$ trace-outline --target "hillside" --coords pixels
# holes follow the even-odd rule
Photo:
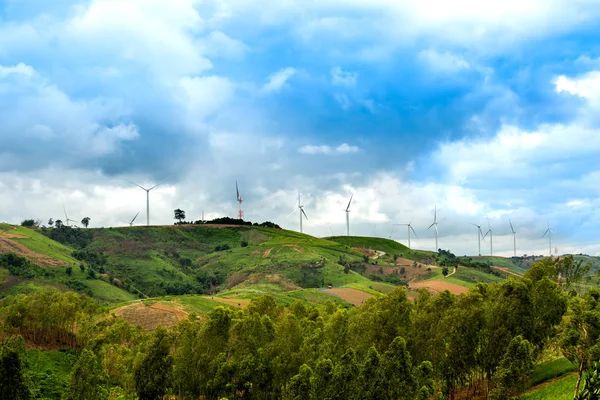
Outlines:
[[[220,299],[250,299],[263,294],[273,294],[279,303],[288,304],[296,298],[318,304],[331,298],[359,306],[368,296],[389,292],[398,285],[414,288],[426,288],[436,292],[446,289],[458,294],[479,282],[497,282],[499,277],[470,268],[461,268],[447,279],[435,264],[439,257],[436,253],[409,249],[396,241],[380,238],[358,237],[318,238],[292,231],[254,226],[208,225],[145,226],[87,229],[59,228],[37,230],[3,224],[0,253],[12,252],[29,261],[28,272],[11,273],[7,268],[0,268],[0,296],[29,291],[48,285],[89,294],[107,304],[127,302],[136,299],[156,298],[172,302],[164,296],[198,295],[200,299],[183,306],[188,312],[195,312],[193,304],[207,303],[201,296],[216,296]],[[500,265],[505,259],[494,261]]]

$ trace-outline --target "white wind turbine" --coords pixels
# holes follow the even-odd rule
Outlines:
[[[542,238],[546,236],[548,233],[549,245],[549,252],[551,258],[552,256],[552,235],[554,232],[551,228],[548,222],[548,228],[543,235]]]
[[[304,210],[303,205],[301,205],[300,194],[299,190],[298,193],[298,203],[297,210],[296,209],[290,213],[288,217],[292,215],[297,211],[298,211],[299,212],[300,226],[300,231],[302,234],[303,230],[303,216],[307,221],[308,219],[308,218]]]
[[[394,225],[401,226],[407,226],[408,242],[408,248],[411,249],[411,230],[415,235],[418,239],[418,236],[412,226],[412,220],[410,223],[406,224],[396,224]]]
[[[481,229],[481,225],[478,225],[474,223],[471,223],[471,225],[473,225],[477,227],[478,229],[478,255],[481,256],[481,241],[484,240],[485,237]]]
[[[76,221],[69,218],[67,214],[66,208],[65,207],[63,202],[63,210],[65,214],[65,224],[68,226],[73,226],[77,227],[77,225],[75,224],[71,225],[70,222],[76,222]]]
[[[514,257],[516,257],[516,232],[513,227],[512,223],[509,218],[509,222],[513,236],[514,253]]]
[[[350,207],[353,197],[353,193],[345,210],[346,216],[347,234],[347,236],[350,236],[349,225],[349,217]]]
[[[434,227],[435,233],[436,250],[435,251],[437,252],[439,248],[438,245],[438,231],[437,212],[437,206],[435,206],[434,213],[434,222],[429,226],[428,230]]]
[[[488,217],[488,230],[484,236],[483,235],[483,240],[489,233],[490,237],[490,256],[493,256],[493,239],[491,226]]]
[[[146,191],[147,197],[147,226],[149,226],[150,225],[149,196],[150,191],[157,187],[163,183],[171,177],[168,177],[163,180],[157,184],[149,188],[147,188],[140,186],[140,185],[130,181],[126,181],[128,182],[136,186],[137,186],[143,190]]]

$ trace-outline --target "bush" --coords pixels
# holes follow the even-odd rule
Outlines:
[[[215,247],[215,251],[223,251],[231,249],[229,248],[231,247],[227,244],[220,244],[222,245],[218,245]]]
[[[248,241],[246,240],[242,240],[240,244],[242,248],[243,247],[247,247],[248,245]]]
[[[35,220],[32,219],[28,219],[21,222],[21,226],[25,227],[29,227],[30,228],[35,227],[39,225]]]
[[[72,266],[71,268],[70,266],[66,268],[66,274],[69,276],[73,275],[72,274]]]

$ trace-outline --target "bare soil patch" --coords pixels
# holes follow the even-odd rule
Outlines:
[[[522,277],[523,276],[510,270],[506,267],[504,267],[492,266],[491,268],[501,271],[514,276],[518,277]]]
[[[407,281],[411,281],[417,279],[427,276],[429,272],[425,266],[421,266],[421,268],[415,267],[411,264],[407,266],[403,265],[393,266],[384,266],[369,264],[367,267],[367,274],[370,274],[380,276],[384,276],[394,274]],[[402,268],[404,268],[404,272],[401,272]]]
[[[366,292],[356,289],[350,288],[334,288],[325,290],[325,292],[333,295],[338,297],[347,302],[357,307],[361,305],[364,301],[373,296]]]
[[[263,257],[268,257],[270,254],[272,250],[272,248],[270,248],[266,250],[265,251],[263,255]]]
[[[287,247],[288,247],[292,248],[290,249],[299,253],[303,253],[305,252],[304,248],[301,247],[296,245],[289,244],[285,244],[282,246]]]
[[[204,298],[219,302],[227,305],[237,307],[244,308],[250,304],[250,300],[246,299],[227,298],[221,297],[208,296],[204,296]]]
[[[122,307],[114,311],[115,315],[125,320],[133,325],[138,325],[143,329],[147,331],[153,330],[159,326],[170,327],[179,321],[187,317],[187,313],[181,309],[158,302],[148,307],[142,303],[138,303]]]
[[[466,293],[470,290],[467,288],[453,283],[434,280],[429,281],[423,281],[410,284],[411,288],[425,288],[433,292],[438,293],[447,290],[454,294],[459,294]]]
[[[65,266],[69,264],[64,261],[58,260],[36,252],[13,240],[10,238],[27,238],[20,235],[4,233],[0,235],[0,253],[7,253],[12,252],[42,267],[50,267]]]
[[[375,251],[369,249],[363,248],[352,248],[355,250],[363,254],[369,256],[367,257],[372,257],[376,255]]]

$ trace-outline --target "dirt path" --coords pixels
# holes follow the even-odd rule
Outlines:
[[[0,236],[0,253],[7,253],[12,252],[42,267],[49,267],[66,266],[70,264],[64,261],[58,260],[36,252],[32,250],[20,243],[12,239],[26,239],[29,237],[11,233],[3,232]]]
[[[514,272],[505,267],[492,266],[491,268],[498,270],[511,275],[518,277],[522,277],[522,275]]]
[[[452,272],[453,273],[451,273],[444,277],[447,278],[451,276],[456,273],[457,269],[455,266],[453,270]]]

